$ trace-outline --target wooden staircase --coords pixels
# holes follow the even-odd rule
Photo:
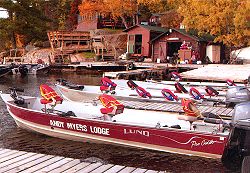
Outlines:
[[[116,52],[115,48],[114,48],[107,43],[107,41],[105,41],[104,37],[100,36],[98,37],[94,37],[93,40],[92,46],[93,46],[95,54],[97,55],[95,56],[100,56],[100,60],[103,61],[115,61],[116,59]]]

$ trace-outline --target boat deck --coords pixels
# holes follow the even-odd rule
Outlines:
[[[90,173],[88,172],[95,173],[105,172],[108,173],[130,173],[134,172],[139,173],[139,172],[152,173],[161,173],[158,171],[150,170],[132,167],[128,167],[119,165],[108,164],[104,164],[100,162],[85,162],[79,159],[67,158],[59,156],[41,154],[29,152],[14,150],[0,148],[0,173],[13,173],[20,172],[24,173],[37,172],[45,172],[62,173],[60,172],[68,173],[79,172]]]
[[[126,108],[144,110],[162,111],[165,112],[173,112],[184,113],[181,104],[167,103],[157,103],[149,102],[131,101],[120,101]],[[206,112],[210,112],[219,115],[225,119],[231,119],[233,111],[233,109],[232,108],[220,107],[205,106],[201,105],[197,105],[197,108],[202,112],[200,113]]]

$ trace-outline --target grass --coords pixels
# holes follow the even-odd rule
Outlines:
[[[93,52],[83,52],[82,55],[84,58],[94,58],[95,57],[95,53]]]

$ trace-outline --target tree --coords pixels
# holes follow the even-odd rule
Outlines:
[[[3,0],[5,1],[0,1],[0,7],[4,8],[7,10],[9,17],[5,19],[1,19],[0,22],[0,32],[5,34],[0,36],[7,37],[8,37],[11,42],[11,47],[16,49],[17,45],[17,40],[15,39],[25,36],[24,39],[25,38],[24,42],[27,43],[34,39],[38,39],[43,40],[46,38],[46,32],[47,28],[46,21],[49,21],[48,20],[39,9],[40,7],[38,3],[34,0],[19,0],[15,1],[9,0]]]
[[[200,34],[208,33],[216,37],[214,41],[219,41],[229,46],[233,46],[240,47],[250,45],[250,40],[249,42],[250,35],[249,31],[250,27],[249,21],[250,7],[250,0],[205,0],[207,1],[199,0],[182,0],[179,7],[178,11],[183,17],[183,23],[187,29],[194,29],[198,30]]]
[[[116,20],[116,19],[121,18],[126,28],[128,27],[128,25],[126,19],[127,16],[133,16],[136,12],[136,7],[137,9],[136,2],[137,1],[131,0],[104,0],[106,1],[100,0],[95,0],[97,1],[91,0],[86,0],[88,1],[84,1],[79,7],[80,14],[83,15],[89,13],[91,14],[96,13],[111,14],[112,18]]]
[[[128,26],[126,19],[128,17],[133,18],[136,16],[138,17],[140,10],[150,9],[148,10],[151,12],[160,12],[164,11],[169,8],[167,4],[168,4],[166,0],[85,0],[79,7],[80,14],[83,15],[89,13],[109,13],[115,19],[121,18],[125,27],[127,28]],[[139,21],[137,20],[139,19],[135,20],[134,21]],[[136,24],[135,22],[133,23]]]
[[[70,10],[67,20],[67,28],[71,30],[74,29],[74,28],[77,24],[77,16],[79,12],[78,7],[81,3],[81,0],[73,0],[70,5]]]
[[[173,9],[174,10],[170,10],[164,13],[161,17],[161,26],[167,28],[176,28],[180,27],[180,25],[182,22],[183,18],[177,11]]]

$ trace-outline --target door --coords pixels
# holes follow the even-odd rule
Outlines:
[[[135,51],[134,49],[135,54],[142,54],[142,35],[135,35]]]
[[[167,51],[167,46],[166,42],[159,42],[159,56],[158,56],[161,61],[165,61],[166,59],[167,53],[166,55]]]
[[[129,35],[128,38],[129,36],[128,41],[128,53],[129,53],[133,54],[135,49],[135,45],[134,47],[135,43],[135,35]]]

